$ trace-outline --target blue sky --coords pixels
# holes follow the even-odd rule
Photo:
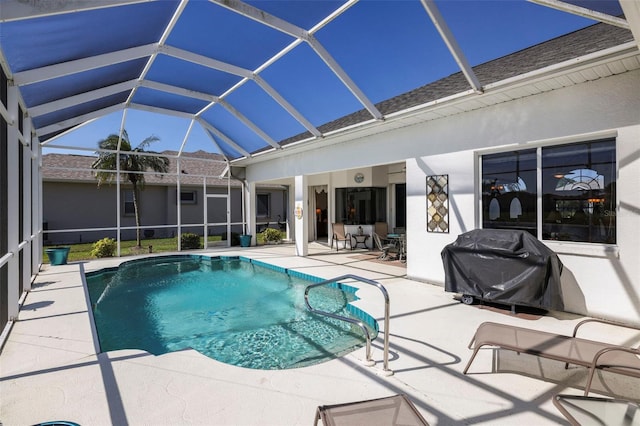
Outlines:
[[[387,99],[459,71],[419,1],[364,0],[352,7],[316,34],[317,39],[374,103]],[[592,24],[589,20],[520,0],[449,0],[436,3],[470,63],[476,65]],[[185,10],[184,19],[174,30],[166,44],[201,50],[223,60],[252,70],[291,40],[274,30],[267,29],[227,11],[219,12],[200,2],[194,2]],[[261,76],[316,126],[363,108],[307,44],[303,43],[262,72]],[[251,81],[227,97],[227,101],[277,141],[306,130]],[[127,113],[126,129],[134,145],[153,134],[161,139],[152,150],[179,149],[189,126],[189,120],[131,109]],[[252,5],[288,20],[305,29],[309,29],[325,14],[342,3],[331,1],[251,1]],[[122,112],[106,116],[54,140],[50,144],[94,148],[100,140],[120,130]],[[187,72],[201,76],[188,82],[192,90],[206,90],[218,96],[237,79],[228,75],[215,86],[218,71],[199,69],[193,65],[183,65],[163,74],[151,68],[149,78],[178,83],[178,76]],[[247,140],[250,146],[258,147],[264,142],[254,133],[249,131],[221,107],[216,106],[206,113],[219,129],[233,138]],[[185,147],[188,152],[199,150],[218,152],[200,125],[196,123]],[[207,39],[207,43],[195,45],[191,28],[199,28],[198,37]],[[217,37],[210,34],[207,29],[215,17]],[[170,61],[169,57],[160,55],[158,61]],[[144,99],[145,91],[140,91],[140,99]]]

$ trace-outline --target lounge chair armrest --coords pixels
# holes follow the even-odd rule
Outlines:
[[[587,396],[590,390],[595,372],[598,369],[606,368],[606,365],[600,364],[600,358],[606,354],[612,352],[625,352],[640,357],[640,350],[632,348],[612,345],[612,346],[601,349],[595,354],[590,366],[586,384],[585,386],[584,395]],[[632,365],[623,365],[610,366],[611,368],[632,370],[637,370],[640,374],[640,366]],[[640,377],[637,373],[632,376]]]
[[[640,331],[640,327],[628,324],[619,323],[606,320],[598,319],[594,318],[590,318],[581,321],[575,326],[572,337],[577,337],[577,333],[579,328],[583,325],[587,323],[594,322],[620,327],[636,330]]]
[[[629,353],[640,357],[640,350],[632,348],[629,348],[621,346],[613,346],[605,348],[598,351],[594,357],[590,368],[597,368],[599,365],[599,359],[604,355],[610,352],[614,352],[616,351]],[[632,366],[625,366],[628,368],[635,368]]]

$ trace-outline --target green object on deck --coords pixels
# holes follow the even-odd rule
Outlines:
[[[45,250],[48,257],[51,265],[63,265],[67,263],[68,254],[70,250],[70,247],[58,247],[54,248],[50,248]]]

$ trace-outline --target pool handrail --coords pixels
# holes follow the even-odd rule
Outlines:
[[[389,328],[390,306],[389,296],[387,291],[383,285],[376,281],[368,279],[352,274],[347,274],[334,278],[325,280],[317,283],[311,284],[306,287],[304,297],[307,308],[312,312],[357,325],[363,330],[366,338],[366,362],[373,362],[371,358],[371,339],[369,331],[363,322],[350,318],[313,308],[309,303],[308,296],[310,289],[332,283],[337,283],[344,280],[351,279],[367,284],[373,285],[379,288],[383,295],[385,300],[384,329],[383,369],[386,375],[391,375],[394,373],[388,368],[389,352]]]

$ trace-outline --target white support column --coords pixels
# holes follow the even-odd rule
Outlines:
[[[23,161],[23,198],[24,202],[23,213],[23,226],[22,233],[23,237],[27,242],[23,249],[23,291],[31,290],[31,262],[33,242],[31,238],[32,232],[32,226],[31,222],[33,206],[31,198],[32,178],[32,151],[31,149],[30,126],[26,123],[31,121],[25,117],[23,125],[23,136],[25,141]]]
[[[25,135],[29,138],[31,157],[31,192],[30,196],[31,204],[31,233],[34,237],[32,241],[31,271],[34,275],[38,272],[41,261],[43,235],[42,234],[42,210],[40,200],[40,192],[41,188],[40,177],[40,168],[41,148],[32,132],[31,120],[28,116],[25,122]]]
[[[7,206],[8,252],[12,252],[13,256],[9,259],[7,264],[8,276],[8,292],[7,296],[8,316],[9,320],[17,319],[19,307],[19,252],[18,248],[19,242],[19,165],[17,161],[19,157],[18,118],[18,90],[16,86],[10,84],[8,88],[8,111],[10,118],[8,126],[7,167]]]
[[[206,177],[203,176],[203,197],[202,195],[203,201],[203,219],[204,229],[203,233],[204,245],[204,249],[208,249],[208,203],[207,186]]]
[[[125,129],[127,114],[127,109],[125,109],[122,116],[117,149],[116,158],[116,220],[117,234],[116,238],[117,244],[117,257],[121,257],[121,218],[123,210],[121,206],[121,183],[120,152],[122,137]]]
[[[176,208],[177,228],[176,232],[177,236],[177,247],[178,251],[181,251],[182,218],[181,215],[181,189],[180,172],[181,168],[180,159],[179,155],[176,161],[177,165],[176,176]]]
[[[299,175],[294,177],[294,189],[295,197],[293,221],[295,230],[295,238],[296,256],[308,256],[308,235],[309,233],[306,221],[305,213],[308,207],[308,196],[307,177],[303,175]]]
[[[290,185],[287,196],[288,196],[287,209],[287,238],[290,240],[295,242],[295,220],[294,216],[295,200],[295,185]]]
[[[253,237],[250,239],[252,240],[251,245],[255,245],[257,243],[256,228],[256,186],[255,182],[251,182],[247,181],[245,187],[245,232]]]
[[[231,172],[228,168],[227,183],[226,206],[226,224],[227,246],[228,248],[231,247],[231,218],[232,220],[231,211]]]
[[[44,218],[43,215],[43,196],[42,167],[42,147],[39,143],[35,145],[36,153],[36,157],[34,161],[36,166],[34,171],[35,175],[34,179],[36,191],[34,203],[37,207],[37,211],[35,213],[36,221],[34,222],[34,226],[38,231],[38,242],[36,246],[38,250],[34,259],[36,263],[33,271],[38,271],[43,261],[42,256],[43,241],[44,241],[43,231],[42,227]]]

